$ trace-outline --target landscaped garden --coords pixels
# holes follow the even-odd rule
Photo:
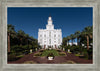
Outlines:
[[[8,63],[27,63],[25,64],[30,63],[30,64],[39,63],[59,63],[61,64],[66,63],[70,64],[68,63],[92,63],[93,55],[93,45],[92,47],[93,42],[92,33],[91,35],[92,31],[91,32],[92,28],[93,27],[87,27],[81,32],[79,32],[79,31],[72,35],[71,33],[71,35],[64,38],[63,37],[63,42],[61,46],[57,49],[42,49],[40,45],[38,43],[37,39],[35,39],[24,32],[25,31],[20,30],[16,32],[13,25],[8,25]],[[75,39],[76,37],[77,39],[77,45],[74,45],[73,42]],[[48,61],[48,57],[53,57],[53,60],[51,61],[52,62]],[[69,43],[71,40],[72,46],[66,43]]]
[[[41,50],[33,55],[36,56],[49,56],[47,55],[52,54],[54,56],[65,56],[66,54],[66,53],[60,50],[54,49],[48,49],[44,50]]]

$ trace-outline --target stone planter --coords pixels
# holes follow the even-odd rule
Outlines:
[[[48,57],[48,60],[53,60],[53,57]]]

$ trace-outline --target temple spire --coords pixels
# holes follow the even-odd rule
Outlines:
[[[52,25],[52,20],[51,16],[49,16],[48,21],[48,25]]]

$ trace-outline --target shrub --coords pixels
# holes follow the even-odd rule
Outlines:
[[[9,54],[8,57],[8,61],[15,61],[16,59],[16,58],[15,54]]]
[[[93,57],[93,49],[91,48],[87,51],[88,53],[88,59],[92,59]]]
[[[45,50],[40,50],[40,52],[43,52]]]
[[[54,56],[59,56],[58,52],[57,51],[53,49],[49,50],[47,50],[47,49],[43,51],[42,56],[48,56],[49,53],[53,53]]]
[[[35,52],[34,56],[41,56],[43,54],[40,52],[36,53]]]
[[[54,57],[53,53],[49,53],[47,57]]]
[[[23,55],[20,55],[18,56],[15,57],[21,58],[25,56]]]
[[[80,54],[75,54],[75,56],[80,56]]]
[[[59,52],[59,55],[64,56],[67,54],[64,52]]]
[[[73,52],[69,52],[67,53],[71,53]]]
[[[20,46],[16,45],[15,46],[11,46],[11,50],[12,50],[16,53],[21,52],[26,49],[24,49],[24,46]]]
[[[70,49],[71,52],[75,54],[79,53],[81,50],[84,50],[80,48],[82,47],[78,46],[71,46]]]
[[[61,50],[57,49],[58,52],[61,52]]]
[[[88,59],[88,54],[85,50],[83,53],[85,59]]]

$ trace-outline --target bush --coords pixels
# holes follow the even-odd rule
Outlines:
[[[43,52],[45,50],[40,50],[40,52]]]
[[[16,58],[15,54],[9,54],[8,57],[8,61],[15,61],[16,59]]]
[[[47,57],[54,57],[54,54],[53,53],[49,53]]]
[[[24,46],[14,45],[16,46],[11,46],[11,50],[12,50],[17,53],[20,52],[22,52],[24,49],[25,51]]]
[[[80,54],[75,54],[75,56],[80,56]]]
[[[87,51],[88,53],[88,59],[93,59],[93,49],[91,48]]]
[[[88,59],[88,53],[89,52],[85,51],[83,53],[85,59]]]
[[[39,52],[37,53],[35,53],[34,56],[41,56],[43,54]]]
[[[43,51],[42,56],[48,56],[49,53],[53,53],[54,56],[59,56],[58,52],[56,52],[58,51],[53,49],[49,50],[47,50],[47,49]]]
[[[64,52],[59,52],[59,55],[64,56],[67,54]]]
[[[70,49],[71,52],[75,54],[77,54],[83,51],[83,47],[79,46],[71,46]]]
[[[57,49],[58,52],[61,52],[61,50]]]
[[[25,56],[23,55],[20,55],[18,56],[15,57],[21,58]]]

